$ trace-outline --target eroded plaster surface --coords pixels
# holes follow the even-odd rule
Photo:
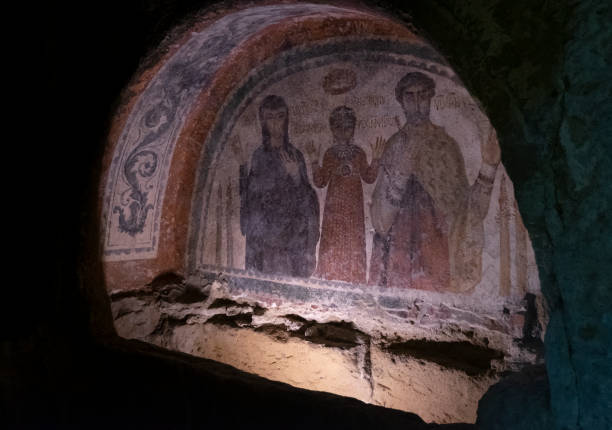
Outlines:
[[[341,10],[331,6],[304,4],[297,5],[269,6],[250,8],[225,16],[200,32],[193,35],[169,60],[159,71],[139,97],[120,136],[111,167],[105,191],[104,218],[104,255],[107,260],[129,260],[150,258],[157,255],[162,201],[170,163],[178,134],[195,99],[209,83],[227,55],[241,43],[262,29],[289,17],[295,18],[315,14],[325,14],[332,16]]]
[[[514,198],[513,185],[502,164],[496,134],[485,114],[441,56],[424,41],[409,33],[370,34],[367,24],[339,26],[325,37],[300,37],[320,30],[318,19],[340,9],[305,5],[282,5],[230,14],[190,38],[163,66],[135,103],[120,136],[107,181],[105,254],[115,271],[109,289],[118,334],[227,363],[242,369],[298,386],[353,396],[372,403],[415,412],[430,422],[475,422],[478,399],[503,372],[543,361],[541,346],[547,318],[531,244]],[[214,113],[201,108],[214,91],[205,87],[219,79],[214,70],[242,69],[241,55],[223,57],[257,32],[257,37],[282,47],[233,80]],[[157,258],[161,224],[178,229],[181,222],[187,223],[185,239],[163,244],[183,257],[184,267],[168,273],[157,259],[143,282],[134,262]],[[176,178],[189,177],[194,187],[175,190],[172,198],[189,208],[185,219],[172,204],[162,211],[165,187]],[[197,142],[198,151],[190,150],[194,170],[170,170],[178,141]],[[281,20],[290,16],[314,18],[289,44]],[[230,43],[224,36],[234,26],[241,29]],[[278,21],[263,20],[264,13],[278,12]],[[280,23],[271,34],[265,31],[273,23]]]
[[[512,184],[499,160],[486,160],[483,152],[495,146],[495,134],[484,114],[442,59],[426,44],[414,41],[353,39],[293,49],[257,68],[239,85],[221,112],[203,151],[194,198],[188,257],[190,279],[213,279],[222,271],[232,294],[256,297],[269,303],[324,302],[325,307],[342,306],[358,313],[362,302],[382,310],[388,317],[425,324],[413,304],[425,301],[440,309],[449,306],[471,313],[484,326],[495,327],[509,335],[523,330],[525,296],[539,297],[539,285],[533,252],[514,199]],[[396,94],[399,82],[408,75],[431,83],[424,123],[412,125]],[[286,149],[295,153],[295,162],[282,164],[282,151],[267,146],[261,107],[271,98],[280,103],[278,112],[286,112]],[[337,141],[330,123],[333,114],[345,109],[352,134],[347,142]],[[433,320],[437,324],[445,312],[439,310]]]

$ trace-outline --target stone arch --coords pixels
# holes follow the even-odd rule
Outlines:
[[[199,163],[215,143],[215,132],[222,132],[217,117],[232,100],[229,96],[235,90],[235,82],[248,81],[248,74],[255,66],[303,44],[310,47],[332,38],[368,35],[374,41],[403,39],[419,44],[418,38],[405,26],[376,12],[363,9],[326,6],[283,5],[262,7],[280,10],[277,22],[264,21],[255,8],[241,10],[224,16],[195,32],[204,35],[201,40],[193,33],[175,45],[158,65],[143,74],[138,91],[127,104],[129,108],[118,115],[111,136],[109,149],[105,158],[107,183],[103,193],[104,241],[106,286],[111,292],[111,300],[126,298],[130,291],[143,290],[146,285],[154,289],[159,281],[168,295],[179,294],[186,302],[202,300],[209,297],[200,291],[186,291],[181,276],[187,276],[194,267],[186,252],[192,246],[187,242],[195,237],[189,230],[194,221],[192,201],[201,204],[197,194]],[[211,40],[226,54],[203,64],[192,54],[200,49],[213,48],[205,43]],[[212,31],[215,26],[220,26],[219,32],[244,30],[242,43],[226,47],[228,40]],[[468,353],[482,354],[490,367],[492,360],[500,358],[494,348],[470,349],[473,345],[468,341]],[[356,336],[355,327],[315,326],[317,330],[347,332],[347,336]],[[420,350],[423,343],[394,342],[389,348]],[[121,235],[135,240],[117,244],[112,238],[118,222]],[[156,189],[148,179],[161,174],[163,185]],[[448,347],[460,347],[441,339],[442,355],[448,354]],[[149,237],[140,243],[136,238],[148,229]],[[251,19],[252,33],[240,26]],[[159,322],[151,315],[147,315],[156,326]],[[440,58],[442,69],[449,66]],[[163,274],[176,273],[178,277]],[[122,180],[123,189],[117,188]]]

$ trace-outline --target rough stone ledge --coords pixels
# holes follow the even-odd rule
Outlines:
[[[249,372],[300,387],[351,396],[367,402],[417,413],[427,421],[441,423],[475,422],[478,400],[504,372],[520,370],[524,366],[542,362],[541,354],[530,347],[537,339],[504,330],[513,315],[520,315],[521,308],[500,312],[501,323],[492,315],[480,315],[472,309],[462,309],[451,304],[428,302],[425,297],[394,296],[386,291],[344,290],[338,286],[300,285],[249,279],[222,274],[193,281],[172,273],[165,273],[140,289],[110,292],[111,304],[116,331],[124,338],[138,339],[165,348],[219,361]],[[532,332],[523,325],[519,334]]]
[[[174,274],[163,274],[142,289],[111,292],[112,310],[118,332],[124,337],[145,339],[165,324],[212,324],[240,328],[249,328],[281,340],[292,337],[327,346],[344,349],[371,343],[379,345],[382,349],[397,355],[406,355],[436,363],[474,375],[489,371],[499,372],[519,370],[524,365],[543,362],[541,342],[523,325],[518,329],[511,327],[511,322],[525,313],[525,309],[517,306],[496,318],[492,315],[479,315],[472,310],[428,302],[424,300],[390,295],[383,291],[344,290],[331,287],[291,285],[265,280],[244,282],[244,278],[220,274],[207,274],[206,282],[194,283]]]

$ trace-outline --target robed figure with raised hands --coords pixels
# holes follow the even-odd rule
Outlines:
[[[330,113],[329,122],[333,140],[333,144],[324,154],[322,166],[318,163],[320,146],[316,150],[312,142],[306,149],[311,159],[314,185],[320,188],[328,187],[325,201],[317,267],[315,276],[327,279],[365,284],[367,266],[362,181],[369,184],[373,183],[377,177],[380,156],[385,143],[380,137],[372,147],[372,161],[369,165],[365,152],[353,142],[356,119],[354,111],[347,106],[339,106]]]
[[[470,185],[467,179],[464,160],[458,144],[443,128],[432,123],[429,116],[432,98],[435,94],[435,81],[423,73],[413,72],[405,75],[396,86],[395,95],[406,116],[406,122],[388,141],[381,160],[380,173],[372,198],[371,219],[375,232],[370,266],[369,283],[386,287],[411,288],[439,291],[470,292],[480,281],[482,274],[482,251],[484,244],[483,221],[487,213],[497,167],[500,161],[500,149],[493,129],[481,146],[482,162],[477,179]]]
[[[288,132],[288,106],[280,96],[270,95],[265,97],[259,107],[259,116],[262,134],[262,142],[252,155],[250,169],[247,168],[247,159],[244,148],[239,142],[234,142],[232,149],[239,160],[240,168],[240,225],[242,233],[246,237],[245,268],[268,274],[276,274],[297,277],[309,277],[314,270],[316,263],[316,247],[319,237],[319,208],[317,196],[309,182],[303,155],[297,148],[290,143]]]

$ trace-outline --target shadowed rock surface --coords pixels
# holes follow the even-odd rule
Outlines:
[[[5,357],[15,372],[15,377],[3,391],[12,405],[18,406],[8,413],[10,428],[68,428],[72,429],[135,428],[176,429],[207,428],[260,428],[283,429],[335,428],[346,429],[365,428],[448,429],[475,429],[474,425],[429,425],[413,414],[365,404],[357,400],[314,391],[303,390],[245,373],[223,364],[182,354],[172,353],[141,342],[116,339],[109,343],[81,343],[77,351],[71,344],[39,344],[34,352],[22,343],[22,348]]]

